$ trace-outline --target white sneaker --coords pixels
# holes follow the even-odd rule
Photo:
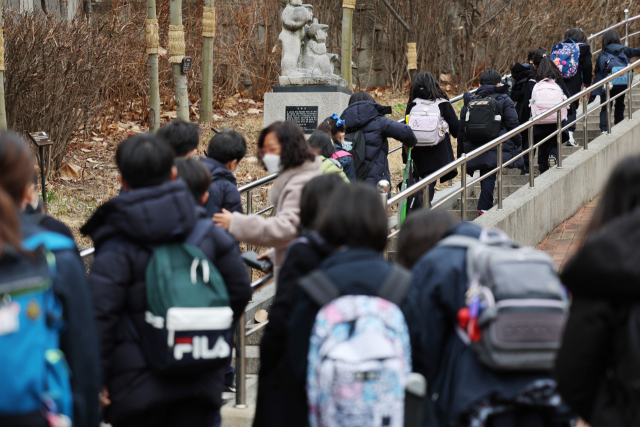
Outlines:
[[[567,146],[579,147],[575,140],[574,137],[573,132],[568,132],[569,136],[569,140],[567,142]]]
[[[557,164],[557,160],[556,156],[550,154],[548,162],[550,168],[555,167]]]
[[[607,135],[607,132],[606,131],[602,131],[601,134],[602,135]]]

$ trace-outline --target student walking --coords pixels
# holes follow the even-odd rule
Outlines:
[[[474,95],[468,92],[464,94],[464,105],[461,111],[460,120],[460,127],[462,131],[458,140],[458,157],[463,153],[468,153],[490,142],[496,138],[519,126],[516,110],[512,101],[507,94],[508,86],[502,86],[500,74],[495,70],[486,70],[479,77],[480,86]],[[493,148],[467,163],[467,172],[471,177],[477,169],[482,177],[487,174],[493,169],[497,167],[497,148]],[[480,216],[493,207],[495,184],[498,175],[494,173],[484,179],[481,183],[481,192],[478,204],[478,211]],[[510,160],[521,144],[522,139],[521,135],[516,135],[503,143],[503,162]]]
[[[348,106],[342,114],[340,118],[345,121],[347,134],[361,132],[365,142],[364,157],[360,166],[360,159],[354,157],[354,162],[358,179],[366,181],[371,184],[376,185],[381,180],[391,181],[388,160],[389,143],[387,138],[391,137],[398,140],[406,147],[414,147],[417,141],[409,126],[397,122],[384,116],[392,113],[391,107],[379,105],[369,93],[362,91],[351,95]],[[350,142],[357,144],[358,140]]]
[[[335,152],[332,157],[333,158],[339,160],[345,174],[350,181],[356,180],[356,175],[353,158],[353,155],[347,151],[347,148],[351,149],[351,147],[346,147],[345,139],[346,131],[346,122],[340,119],[339,115],[334,113],[332,116],[328,117],[319,125],[317,129],[330,135],[333,141]]]
[[[207,336],[180,337],[181,342],[175,342],[171,352],[153,351],[155,343],[166,348],[167,336],[170,325],[149,302],[149,291],[159,292],[158,285],[168,267],[173,275],[172,286],[185,283],[185,271],[189,289],[216,289],[217,300],[227,306],[208,306],[201,308],[221,307],[220,318],[225,331],[240,317],[252,293],[237,242],[223,230],[213,225],[184,182],[177,178],[173,152],[166,143],[154,135],[140,134],[122,142],[115,153],[122,186],[128,191],[102,205],[80,230],[91,237],[96,248],[96,255],[89,277],[102,351],[103,389],[102,399],[107,420],[115,427],[218,425],[225,369],[224,358],[230,354],[230,345],[220,338],[207,345]],[[194,373],[184,371],[168,376],[165,363],[178,364],[182,359],[195,361],[193,345],[198,345],[201,363]],[[168,256],[174,264],[166,263],[160,273],[148,268],[150,262],[160,262],[158,256]],[[190,262],[186,271],[177,263],[183,255],[179,248],[195,257],[197,263]],[[183,295],[186,288],[171,296],[165,294],[155,295],[163,301]],[[184,323],[186,318],[180,317],[181,323],[205,331],[202,324]]]
[[[302,189],[307,182],[320,174],[321,161],[311,150],[299,126],[291,122],[276,122],[261,131],[258,140],[258,155],[269,172],[279,174],[269,194],[269,202],[276,206],[276,216],[267,218],[256,215],[243,215],[237,212],[233,213],[223,209],[222,213],[215,214],[213,219],[216,224],[228,230],[238,241],[260,246],[273,248],[265,255],[274,263],[274,273],[276,277],[284,260],[287,245],[297,237],[300,220],[300,200]]]
[[[608,30],[602,36],[602,52],[597,58],[594,72],[595,76],[594,83],[597,83],[610,75],[610,74],[626,67],[630,64],[630,59],[634,57],[640,57],[640,48],[634,48],[624,47],[616,30]],[[625,100],[625,94],[617,98],[612,106],[614,113],[614,125],[624,120]],[[610,91],[610,97],[612,98],[624,91],[627,87],[627,78],[626,75],[612,81],[612,87]],[[600,115],[600,129],[603,134],[607,132],[607,124],[606,105],[602,107]],[[605,102],[605,92],[602,87],[592,91],[590,101],[592,103],[596,96],[600,96],[601,103]]]
[[[336,174],[341,177],[347,184],[349,181],[344,171],[340,162],[332,157],[336,152],[331,138],[327,133],[317,130],[308,138],[308,143],[314,153],[320,157],[322,163],[320,169],[323,174]]]
[[[592,427],[623,427],[640,425],[640,397],[637,386],[640,379],[640,348],[637,341],[640,315],[640,233],[640,156],[634,155],[623,160],[616,166],[605,187],[593,217],[587,228],[582,247],[563,269],[561,279],[572,295],[571,313],[565,329],[563,344],[556,362],[558,388],[564,400]]]
[[[411,156],[419,176],[414,178],[422,179],[455,160],[450,137],[458,138],[459,121],[446,93],[441,88],[436,79],[429,72],[416,74],[411,87],[410,96],[405,113],[406,117],[413,118],[407,123],[415,133],[417,132],[428,139],[432,136],[427,132],[418,130],[424,113],[431,113],[430,108],[436,107],[437,111],[432,112],[437,113],[438,129],[432,132],[437,134],[435,141],[425,142],[418,139],[417,145],[411,150]],[[443,183],[457,176],[457,169],[440,178],[440,182]],[[436,180],[429,185],[429,203],[434,199]],[[422,206],[422,191],[420,191],[416,199]],[[408,157],[405,149],[403,155],[403,163],[406,163]],[[416,122],[414,127],[412,120]]]

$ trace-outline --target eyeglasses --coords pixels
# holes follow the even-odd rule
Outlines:
[[[347,123],[343,120],[341,120],[339,116],[335,113],[331,115],[331,119],[336,120],[336,125],[337,127],[341,127],[345,125]]]

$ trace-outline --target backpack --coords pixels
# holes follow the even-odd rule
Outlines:
[[[309,405],[309,420],[312,427],[388,426],[393,427],[404,427],[405,389],[407,378],[411,371],[411,351],[408,330],[404,317],[397,305],[403,301],[411,283],[411,274],[403,268],[393,265],[377,296],[355,295],[344,295],[323,271],[317,270],[301,279],[298,284],[322,309],[318,312],[310,338],[306,386]]]
[[[557,83],[550,79],[544,79],[534,85],[530,102],[531,112],[531,117],[534,118],[541,115],[566,100],[567,98],[562,89]],[[557,123],[557,117],[555,114],[551,114],[540,121],[539,124],[553,124]],[[565,106],[561,111],[561,115],[563,122],[567,117],[568,107]]]
[[[337,150],[331,157],[331,159],[339,159],[343,157],[349,157],[353,158],[353,155],[347,151],[343,150]]]
[[[471,348],[481,363],[494,371],[548,371],[553,369],[557,351],[561,345],[564,326],[568,317],[570,303],[557,275],[557,268],[551,257],[542,251],[519,247],[499,229],[483,229],[479,240],[464,236],[450,236],[439,242],[438,247],[455,247],[467,249],[466,269],[468,280],[468,288],[466,294],[466,306],[459,311],[456,331],[461,340]]]
[[[229,305],[229,296],[224,282],[216,267],[197,246],[213,225],[208,219],[199,219],[191,233],[184,242],[169,243],[155,248],[146,268],[145,280],[146,284],[147,306],[143,328],[136,328],[128,318],[134,338],[138,341],[147,362],[154,371],[167,374],[178,374],[211,370],[222,366],[231,354],[233,312]]]
[[[0,417],[7,416],[24,415],[38,411],[46,412],[47,420],[70,426],[73,416],[73,405],[69,370],[59,344],[60,334],[65,325],[61,303],[54,294],[53,287],[56,271],[56,263],[53,251],[77,248],[71,239],[53,232],[42,232],[24,239],[23,248],[36,253],[36,258],[28,257],[9,247],[5,247],[5,255],[0,261],[0,336],[0,375],[2,382],[0,389]]]
[[[606,62],[603,68],[604,74],[606,76],[617,72],[629,66],[630,62],[623,49],[614,53],[612,53],[607,50],[605,50],[602,56]],[[612,86],[628,86],[627,72],[611,81]]]
[[[441,115],[439,104],[449,101],[444,99],[426,100],[417,98],[413,101],[417,104],[412,108],[408,117],[407,123],[411,128],[415,135],[417,140],[416,146],[434,146],[441,142],[449,131],[449,125]]]
[[[375,161],[384,144],[381,144],[371,161],[367,164],[365,156],[366,141],[362,129],[353,129],[345,135],[345,142],[343,146],[353,157],[357,180],[365,180],[368,176],[369,173],[372,168]]]
[[[550,58],[556,65],[562,74],[563,79],[569,79],[573,77],[577,74],[579,68],[580,44],[571,39],[567,39],[565,42],[559,43],[553,46]]]
[[[483,144],[490,142],[500,135],[502,124],[501,112],[497,100],[500,94],[495,93],[486,95],[484,94],[476,95],[471,99],[466,107],[466,114],[463,121],[463,131],[465,139],[472,143]]]

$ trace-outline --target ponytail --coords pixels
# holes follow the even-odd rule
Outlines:
[[[537,65],[536,83],[545,79],[549,79],[557,83],[562,82],[562,75],[560,71],[556,65],[549,57],[548,53],[546,51],[540,60],[538,67]]]
[[[21,251],[21,235],[20,224],[17,209],[12,199],[6,191],[0,186],[0,260],[2,257],[5,249],[5,245],[11,246]]]

